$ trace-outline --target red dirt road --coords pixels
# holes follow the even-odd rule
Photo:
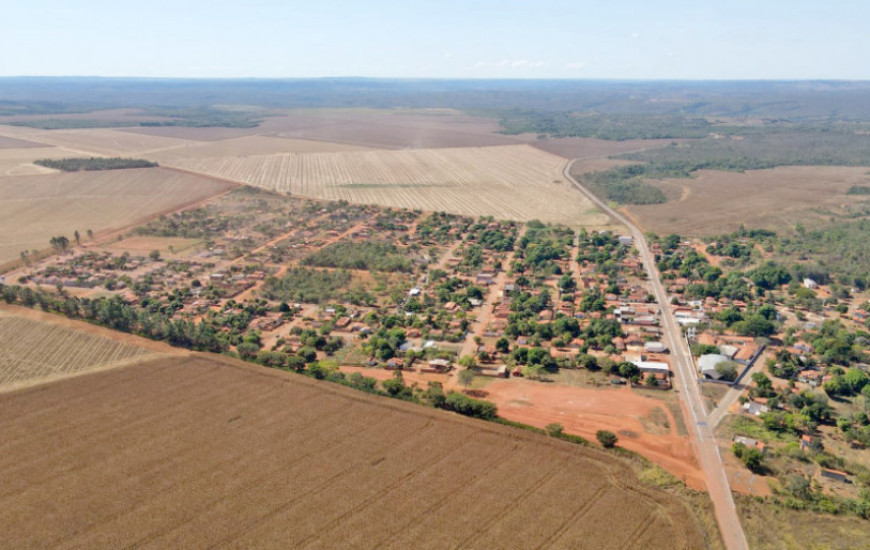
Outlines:
[[[486,399],[498,405],[499,415],[511,420],[542,428],[551,423],[560,423],[567,433],[578,435],[594,441],[596,430],[609,430],[619,435],[619,446],[638,453],[672,473],[693,489],[704,490],[706,486],[703,475],[695,461],[689,437],[677,434],[674,419],[662,402],[636,394],[629,389],[591,389],[561,386],[514,378],[509,380],[497,380],[486,386],[485,390],[489,393]],[[667,415],[671,433],[654,434],[646,430],[641,418],[649,416],[657,407]]]

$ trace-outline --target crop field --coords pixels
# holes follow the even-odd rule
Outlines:
[[[565,182],[562,175],[563,159],[525,145],[496,147],[296,154],[180,159],[166,164],[188,170],[254,185],[296,196],[366,203],[469,215],[491,215],[497,218],[523,220],[537,219],[571,225],[603,226],[609,221],[585,198]]]
[[[777,229],[792,227],[798,222],[809,225],[827,218],[834,212],[857,201],[859,197],[846,195],[846,191],[853,185],[868,185],[867,168],[845,167],[779,167],[774,169],[743,172],[699,171],[694,179],[679,179],[665,180],[665,186],[682,188],[680,200],[660,204],[627,206],[626,210],[642,228],[662,234],[673,233],[704,236],[734,231],[742,224],[751,227]]]
[[[230,185],[205,178],[158,168],[115,171],[64,173],[33,176],[11,176],[0,178],[0,234],[4,235],[0,243],[0,263],[17,259],[21,251],[47,248],[51,236],[64,235],[72,241],[74,231],[78,230],[83,237],[89,228],[96,233],[106,230],[123,228],[155,215],[206,199],[228,189]]]
[[[150,154],[151,159],[160,163],[171,163],[177,159],[226,157],[226,158],[245,157],[252,155],[267,155],[287,153],[319,153],[365,151],[370,148],[353,145],[287,138],[260,136],[245,136],[245,137],[194,143]]]
[[[566,159],[572,159],[577,158],[581,159],[598,158],[631,152],[657,148],[670,144],[674,141],[669,139],[645,140],[633,140],[613,141],[591,138],[550,138],[539,140],[530,141],[529,144],[548,152],[561,156]]]
[[[169,137],[162,137],[126,132],[114,129],[41,130],[28,128],[10,137],[20,137],[24,139],[61,147],[77,151],[79,157],[83,153],[101,156],[133,156],[175,147],[180,147],[193,142]],[[10,135],[9,127],[1,127],[0,133]]]
[[[370,395],[280,371],[199,355],[158,359],[0,395],[0,462],[6,481],[0,491],[0,519],[5,545],[16,548],[83,547],[208,548],[212,547],[265,548],[294,547],[345,548],[566,548],[589,547],[650,548],[704,548],[710,545],[690,505],[678,497],[640,484],[631,468],[609,454],[526,432]]]
[[[75,151],[46,145],[33,147],[0,148],[0,178],[7,176],[20,176],[57,173],[52,169],[33,164],[34,160],[51,158],[55,159],[75,157],[82,154]]]
[[[15,149],[37,147],[42,147],[45,145],[34,142],[11,137],[0,136],[0,149]]]
[[[149,350],[108,338],[89,334],[61,325],[11,315],[0,311],[0,391],[30,383],[107,367],[127,361],[142,359],[151,354]]]

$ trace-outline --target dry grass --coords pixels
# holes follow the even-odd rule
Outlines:
[[[712,171],[700,171],[694,179],[666,180],[666,184],[684,188],[681,200],[658,205],[630,206],[625,209],[644,228],[661,234],[674,233],[686,235],[709,235],[732,231],[741,226],[780,229],[800,222],[806,225],[822,219],[823,214],[813,211],[820,208],[837,209],[856,202],[856,197],[844,194],[854,184],[867,184],[867,168],[841,167],[781,167],[773,169],[739,173]]]
[[[34,160],[49,158],[53,159],[68,158],[82,155],[78,152],[61,148],[44,145],[37,147],[15,148],[0,148],[0,179],[4,176],[20,176],[58,173],[55,170],[33,164]]]
[[[170,161],[168,165],[299,196],[447,212],[466,215],[491,215],[497,218],[523,220],[537,219],[571,225],[606,226],[610,221],[562,178],[564,160],[525,145],[496,147],[296,154],[182,159]]]
[[[736,502],[750,547],[757,550],[817,550],[866,548],[870,535],[870,528],[867,521],[856,517],[840,517],[787,509],[770,504],[761,503],[751,497],[738,496]]]
[[[0,518],[6,546],[17,548],[69,546],[178,548],[235,547],[412,548],[567,548],[571,547],[702,548],[706,545],[700,522],[682,498],[640,484],[630,466],[609,454],[529,433],[374,396],[293,375],[218,358],[197,356],[158,360],[66,380],[0,396],[2,454],[0,458],[6,481],[0,494]]]
[[[72,241],[74,231],[78,230],[83,237],[89,228],[95,232],[126,227],[155,215],[213,196],[229,188],[229,185],[209,179],[162,169],[142,169],[98,172],[58,173],[49,175],[4,177],[0,186],[0,251],[0,263],[17,259],[21,251],[47,248],[52,236],[65,235]]]
[[[34,142],[11,137],[0,136],[0,149],[17,149],[37,147],[42,147],[45,145]]]

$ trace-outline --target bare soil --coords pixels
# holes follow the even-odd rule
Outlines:
[[[510,548],[703,548],[706,540],[688,501],[640,484],[631,469],[614,455],[514,429],[362,393],[295,375],[215,357],[197,356],[157,360],[0,395],[0,443],[4,483],[0,493],[0,520],[4,541],[10,548],[78,547],[203,548],[210,547],[267,548],[443,548],[447,547]]]
[[[629,389],[592,389],[563,386],[514,378],[509,380],[496,380],[487,386],[488,399],[498,405],[500,415],[508,419],[542,428],[551,423],[560,423],[568,433],[582,436],[593,441],[598,430],[608,430],[618,434],[620,446],[638,453],[669,471],[692,488],[702,490],[706,487],[702,472],[696,463],[689,438],[679,433],[672,413],[664,408],[661,401],[636,394]],[[645,427],[655,416],[664,417],[669,425],[666,430],[661,426],[653,430]]]

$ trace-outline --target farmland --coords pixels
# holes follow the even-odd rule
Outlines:
[[[744,173],[713,171],[700,171],[691,179],[666,179],[663,185],[680,189],[680,200],[654,205],[632,205],[625,208],[643,229],[663,234],[672,233],[694,235],[709,235],[734,231],[741,225],[773,229],[793,226],[799,222],[808,225],[825,221],[832,215],[843,212],[844,208],[860,201],[860,197],[846,195],[850,186],[867,183],[867,168],[843,167],[779,167],[774,169],[749,171]]]
[[[0,391],[41,382],[52,379],[109,367],[127,362],[143,359],[154,353],[150,350],[123,342],[106,330],[104,335],[91,334],[44,319],[25,311],[25,317],[13,310],[0,310]]]
[[[630,468],[612,455],[512,429],[371,396],[287,373],[243,365],[227,359],[200,357],[155,360],[0,395],[0,415],[9,419],[0,429],[7,482],[0,498],[0,519],[6,544],[19,548],[65,544],[85,547],[128,546],[205,548],[217,546],[274,547],[278,546],[437,548],[460,546],[534,548],[596,544],[624,547],[704,548],[712,546],[688,504],[665,492],[640,485]],[[52,523],[33,510],[51,510]]]
[[[573,225],[605,226],[608,220],[562,179],[563,159],[527,146],[495,147],[270,155],[163,160],[167,165],[298,196],[446,212],[467,215],[491,215],[501,219],[531,220],[536,219]]]
[[[126,227],[148,218],[207,198],[228,189],[231,185],[196,176],[156,168],[127,170],[121,171],[89,172],[3,177],[0,189],[0,232],[3,236],[0,246],[0,263],[16,259],[22,251],[47,248],[51,236],[66,235],[70,240],[77,229],[83,236],[88,228],[95,232]]]

